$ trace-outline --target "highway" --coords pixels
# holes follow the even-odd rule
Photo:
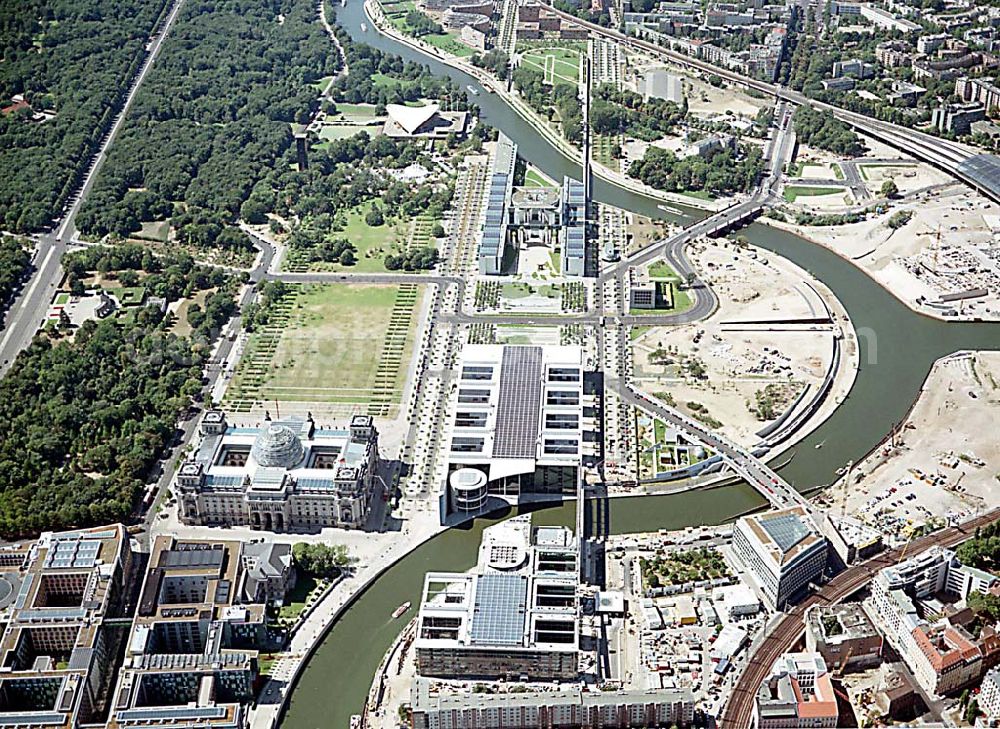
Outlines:
[[[648,41],[621,33],[581,19],[552,7],[551,11],[569,22],[586,28],[595,34],[641,51],[662,57],[678,65],[719,77],[730,82],[751,88],[798,106],[804,105],[829,112],[843,122],[864,133],[945,171],[969,186],[1000,203],[1000,190],[987,189],[959,168],[961,164],[982,153],[957,142],[879,120],[812,99],[801,93],[776,84],[758,80]],[[994,158],[1000,169],[1000,158]]]
[[[61,258],[77,235],[74,222],[80,208],[92,188],[109,149],[123,126],[124,121],[142,83],[150,71],[159,52],[183,5],[184,0],[175,0],[159,31],[151,40],[145,59],[132,81],[123,103],[90,166],[79,190],[69,202],[64,215],[54,227],[56,231],[37,236],[37,244],[32,263],[36,267],[28,284],[23,288],[8,310],[0,343],[0,377],[4,374],[19,352],[29,345],[40,325],[62,277]]]
[[[842,572],[787,613],[760,644],[731,692],[719,725],[725,729],[745,729],[751,725],[757,691],[778,658],[790,649],[804,634],[804,613],[810,606],[835,604],[854,594],[868,584],[876,572],[901,560],[904,552],[907,557],[916,556],[935,545],[953,547],[971,537],[977,528],[1000,519],[1000,507],[955,527],[951,527],[920,538],[901,548],[892,549]]]

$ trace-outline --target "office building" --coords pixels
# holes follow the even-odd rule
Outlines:
[[[508,243],[508,213],[507,209],[511,196],[516,158],[516,145],[501,132],[492,152],[489,184],[485,193],[485,215],[483,225],[479,235],[478,256],[480,274],[497,275],[503,273],[505,256]]]
[[[572,346],[468,345],[463,348],[459,362],[459,380],[449,402],[450,426],[444,441],[448,444],[449,468],[441,505],[443,519],[452,514],[475,514],[485,506],[490,495],[515,503],[523,495],[575,493],[585,448],[585,436],[582,349]]]
[[[862,61],[859,58],[847,61],[838,61],[833,63],[832,74],[833,78],[851,77],[859,79],[863,79],[872,78],[875,73],[875,69],[873,65]]]
[[[980,104],[987,110],[1000,109],[1000,88],[988,78],[977,78],[961,77],[956,80],[954,94],[966,102]]]
[[[827,542],[804,506],[794,506],[787,508],[744,517],[738,520],[734,530],[733,549],[755,580],[766,603],[773,609],[780,609],[804,591],[808,585],[822,575],[827,559]]]
[[[972,123],[985,119],[985,109],[983,105],[975,102],[961,104],[947,104],[932,110],[931,124],[936,130],[942,133],[952,133],[958,135],[969,135]]]
[[[413,729],[536,729],[541,726],[550,729],[620,729],[663,726],[688,727],[694,719],[694,702],[689,690],[625,691],[604,691],[584,690],[579,687],[560,687],[545,691],[530,690],[497,694],[434,692],[428,681],[419,679],[414,684],[411,695],[411,716]]]
[[[678,105],[682,104],[684,99],[683,82],[680,76],[668,73],[666,69],[660,68],[655,68],[646,71],[642,79],[642,87],[641,91],[645,101],[654,98],[670,101]]]
[[[1000,719],[1000,669],[994,668],[987,672],[983,679],[980,692],[977,698],[978,707],[988,719]]]
[[[868,601],[869,613],[876,624],[903,659],[922,688],[930,694],[948,694],[970,685],[1000,659],[1000,640],[994,626],[985,626],[974,636],[966,627],[973,619],[971,612],[947,608],[936,600],[942,593],[964,601],[973,592],[985,593],[1000,582],[994,575],[961,564],[952,551],[936,546],[923,553],[898,564],[882,569],[871,583],[871,595]],[[927,620],[927,615],[943,615],[932,623]]]
[[[255,540],[243,544],[241,557],[243,561],[244,579],[242,595],[245,602],[281,605],[287,593],[295,587],[297,577],[291,545]]]
[[[5,615],[0,642],[3,663],[0,672],[0,722],[9,727],[37,727],[74,729],[82,724],[103,723],[116,662],[125,634],[110,624],[126,615],[127,587],[132,580],[133,559],[128,536],[121,525],[67,532],[42,534],[36,542],[0,548],[0,605]]]
[[[822,656],[815,653],[787,653],[779,658],[758,691],[755,708],[755,729],[784,729],[790,727],[808,727],[812,729],[834,729],[838,724],[839,713],[831,679]]]
[[[530,515],[521,515],[484,530],[476,567],[468,573],[429,572],[425,577],[415,641],[417,671],[420,676],[516,680],[576,680],[579,670],[579,636],[577,590],[579,583],[578,546],[571,531],[561,527],[532,527]]]
[[[254,699],[254,684],[258,670],[258,650],[271,646],[265,622],[265,604],[244,602],[247,560],[242,559],[242,543],[234,541],[186,541],[161,535],[154,542],[109,720],[108,729],[240,729],[245,726],[247,706]]]
[[[201,422],[201,441],[193,458],[181,465],[175,482],[180,504],[180,517],[185,524],[236,526],[275,531],[329,527],[363,528],[368,518],[379,466],[378,435],[370,415],[354,415],[346,429],[317,426],[311,417],[293,417],[248,427],[229,426],[223,411],[209,410]]]
[[[581,277],[586,274],[587,242],[587,202],[585,184],[568,177],[564,177],[562,191],[562,272],[564,276]]]
[[[841,673],[868,668],[879,664],[882,659],[883,639],[858,603],[849,603],[841,605],[812,606],[805,613],[806,633],[806,652],[820,654],[830,669]]]

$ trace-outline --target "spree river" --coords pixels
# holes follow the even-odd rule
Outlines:
[[[826,249],[793,235],[757,223],[740,232],[753,244],[782,255],[813,274],[832,290],[847,310],[859,335],[861,368],[848,398],[815,432],[788,453],[794,456],[781,475],[801,490],[827,485],[849,459],[857,460],[884,437],[909,408],[935,360],[960,349],[1000,349],[1000,325],[938,321],[912,312],[853,265]],[[335,622],[301,674],[282,722],[282,729],[346,729],[351,714],[360,713],[379,661],[405,622],[389,618],[392,611],[407,599],[417,606],[425,571],[463,571],[474,565],[482,528],[496,521],[481,519],[467,529],[452,529],[425,544],[385,573]],[[681,528],[690,525],[722,523],[765,503],[746,483],[675,495],[611,499],[610,526],[617,533]],[[482,93],[475,97],[482,118],[517,142],[520,154],[554,178],[581,175],[579,166],[564,156],[494,94]],[[361,0],[336,9],[338,22],[355,40],[430,66],[435,74],[450,77],[462,86],[480,86],[472,77],[378,33],[366,19]],[[667,218],[656,200],[595,178],[592,189],[595,200],[654,218]],[[536,522],[573,525],[574,507],[572,503],[535,512]]]

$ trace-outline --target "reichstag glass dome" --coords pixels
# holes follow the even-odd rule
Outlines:
[[[258,435],[252,448],[252,456],[258,465],[266,467],[278,467],[290,469],[298,465],[304,455],[304,448],[297,435],[289,427],[278,424],[271,424]]]

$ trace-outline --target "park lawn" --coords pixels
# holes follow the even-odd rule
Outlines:
[[[702,200],[711,201],[716,199],[715,195],[709,191],[703,190],[685,190],[680,192],[680,194],[690,197]]]
[[[663,281],[672,284],[672,291],[673,306],[669,309],[632,309],[629,313],[637,315],[651,315],[667,313],[678,313],[688,310],[694,303],[694,299],[688,290],[681,288],[682,279],[666,261],[656,261],[648,267],[648,274],[651,279]]]
[[[141,230],[130,237],[142,240],[147,240],[167,244],[170,228],[170,221],[158,221],[156,222],[145,222],[141,224]]]
[[[648,274],[651,279],[658,279],[676,282],[680,282],[681,278],[666,261],[656,261],[649,266],[648,270]]]
[[[146,294],[145,288],[141,286],[135,287],[111,287],[106,289],[109,293],[114,295],[118,300],[122,307],[137,306],[141,304],[145,298]]]
[[[367,121],[377,118],[374,105],[363,103],[356,104],[337,102],[336,105],[337,114],[350,121]]]
[[[280,654],[270,653],[267,653],[258,655],[258,671],[260,675],[269,675],[274,666],[280,658]]]
[[[518,299],[530,296],[533,292],[532,288],[529,285],[521,283],[507,283],[502,286],[502,297],[509,299]]]
[[[473,55],[476,51],[472,48],[462,43],[458,40],[459,34],[455,32],[450,32],[443,34],[427,34],[420,38],[429,44],[455,56],[462,57],[468,57]]]
[[[539,188],[554,187],[555,185],[546,178],[539,172],[530,167],[525,173],[525,179],[524,183],[526,187],[535,187]]]
[[[364,131],[373,136],[379,133],[383,129],[381,125],[334,124],[333,124],[328,123],[321,126],[318,136],[322,141],[316,145],[319,149],[328,146],[328,142],[352,137]]]
[[[388,382],[391,390],[389,400],[396,404],[400,402],[409,361],[413,350],[415,323],[421,294],[418,289],[410,306],[397,307],[401,286],[339,284],[334,286],[319,285],[303,287],[275,349],[267,376],[260,389],[263,400],[365,404],[371,402],[378,381]]]
[[[334,77],[332,76],[325,76],[312,83],[311,86],[318,91],[321,92],[325,90],[327,86]]]
[[[661,444],[665,441],[666,427],[664,422],[658,418],[654,418],[653,422],[654,436],[654,444]]]
[[[579,83],[579,60],[580,54],[576,50],[565,48],[544,48],[527,51],[522,58],[522,62],[546,74],[546,83],[558,78],[568,83],[575,84]]]
[[[340,230],[334,233],[334,237],[346,237],[357,249],[357,262],[353,265],[347,266],[336,263],[320,263],[315,266],[323,270],[385,273],[384,257],[390,253],[398,253],[405,249],[408,235],[408,221],[400,220],[388,221],[380,226],[370,226],[364,220],[373,203],[369,201],[353,208],[340,220],[343,224]]]
[[[381,73],[375,73],[371,75],[372,84],[377,88],[386,89],[390,89],[398,85],[399,81],[391,76]]]
[[[788,202],[793,202],[799,197],[822,196],[845,193],[845,188],[833,187],[792,186],[785,186],[783,193],[784,199]]]
[[[297,618],[301,612],[305,609],[309,595],[319,584],[313,576],[301,573],[297,576],[295,587],[287,595],[284,603],[279,611],[279,618],[293,620]]]
[[[652,329],[652,327],[644,326],[632,326],[630,333],[630,341],[634,341]]]

